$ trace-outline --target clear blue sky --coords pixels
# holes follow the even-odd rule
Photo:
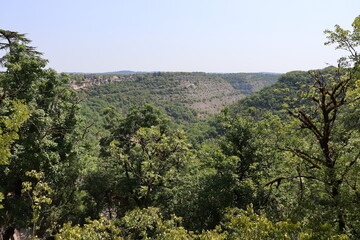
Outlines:
[[[336,59],[344,53],[322,44],[326,39],[323,33],[324,29],[331,29],[337,24],[350,29],[352,21],[360,12],[360,0],[149,0],[5,0],[1,2],[0,28],[25,33],[49,61],[49,66],[60,72],[100,72],[122,70],[145,71],[193,71],[216,72],[284,72],[295,70],[306,70],[325,67],[327,63],[336,64]]]

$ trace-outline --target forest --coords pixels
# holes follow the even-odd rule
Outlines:
[[[357,49],[360,44],[360,15],[353,21],[351,31],[336,25],[333,30],[325,30],[326,44],[347,52],[346,56],[338,59],[338,65],[311,71],[295,71],[280,75],[256,75],[260,82],[247,81],[244,74],[166,73],[149,73],[117,75],[113,79],[118,81],[78,88],[74,87],[102,80],[101,76],[78,74],[58,74],[55,70],[46,68],[47,62],[23,33],[0,29],[1,68],[0,86],[0,239],[46,239],[69,240],[146,239],[180,240],[184,239],[213,240],[238,239],[360,239],[360,111],[360,57]],[[201,86],[206,81],[220,84],[230,90],[222,95],[216,95],[215,99],[246,95],[221,107],[222,111],[208,112],[194,108],[193,102],[205,102],[208,95],[196,99],[191,87],[178,88],[185,80],[186,86]]]

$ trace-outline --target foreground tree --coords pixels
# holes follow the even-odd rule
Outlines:
[[[38,230],[40,234],[54,222],[66,218],[69,212],[65,207],[73,202],[79,168],[77,155],[74,147],[77,105],[75,92],[69,89],[65,84],[67,80],[65,76],[60,76],[53,70],[45,68],[47,61],[41,58],[41,54],[29,45],[30,41],[22,34],[10,31],[0,30],[0,48],[6,53],[1,58],[1,63],[6,71],[0,74],[0,100],[7,99],[11,101],[20,101],[28,106],[30,113],[30,118],[18,131],[19,138],[16,142],[8,161],[9,165],[0,166],[1,179],[0,184],[5,196],[3,203],[4,207],[1,211],[0,224],[4,229],[25,228],[29,226],[32,214],[30,199],[22,194],[22,182],[30,180],[24,173],[33,170],[44,173],[46,181],[53,190],[52,196],[54,209],[44,212],[42,224]]]
[[[19,138],[18,132],[20,128],[23,124],[29,117],[29,112],[27,106],[19,101],[11,101],[3,100],[1,104],[1,108],[0,127],[1,125],[0,134],[0,165],[4,165],[8,163],[7,160],[11,155],[11,147],[15,140]]]
[[[122,118],[110,113],[109,125],[110,135],[102,139],[102,158],[98,168],[90,173],[87,178],[86,190],[87,190],[94,203],[92,216],[95,217],[103,210],[107,210],[109,217],[122,216],[126,211],[137,207],[160,206],[164,206],[169,204],[173,194],[171,192],[175,185],[179,184],[179,178],[184,172],[191,155],[183,133],[182,132],[170,129],[168,124],[169,120],[157,109],[150,105],[146,105],[132,109],[126,117]],[[98,182],[102,182],[102,191],[95,187]]]
[[[325,222],[336,223],[340,232],[347,232],[358,238],[360,233],[360,227],[354,213],[360,210],[359,199],[359,189],[360,179],[358,175],[360,168],[359,164],[360,156],[360,133],[358,127],[352,129],[346,121],[349,113],[357,111],[359,98],[358,71],[359,61],[356,49],[360,42],[359,34],[360,24],[358,16],[353,23],[353,32],[346,31],[337,26],[334,32],[326,31],[330,43],[337,43],[338,47],[350,51],[350,57],[340,59],[338,68],[329,68],[324,71],[310,72],[313,82],[309,91],[303,93],[303,97],[308,99],[307,105],[289,111],[290,115],[298,121],[293,123],[298,126],[288,133],[290,137],[283,149],[293,154],[296,165],[292,176],[281,176],[268,183],[268,185],[279,184],[286,179],[297,179],[300,192],[299,201],[305,212],[307,211],[316,222]]]
[[[203,231],[197,234],[184,228],[182,224],[182,218],[172,215],[166,218],[161,212],[160,209],[151,207],[142,209],[135,209],[126,213],[125,216],[116,221],[107,219],[102,217],[98,220],[88,220],[82,227],[78,225],[73,226],[69,223],[65,224],[55,238],[58,240],[85,240],[132,239],[167,240],[235,240],[239,239],[252,240],[262,240],[267,239],[290,240],[294,239],[305,240],[346,240],[349,238],[345,235],[340,235],[329,225],[321,225],[317,231],[313,231],[303,224],[298,222],[294,223],[289,220],[274,222],[270,221],[264,214],[256,214],[250,205],[246,210],[232,209],[228,209],[223,219],[222,223],[211,230]]]

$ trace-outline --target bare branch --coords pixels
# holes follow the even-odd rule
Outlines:
[[[315,180],[321,181],[318,178],[311,176],[296,175],[296,176],[283,177],[279,177],[269,182],[264,185],[265,187],[267,186],[271,186],[275,183],[279,184],[277,186],[278,188],[279,186],[280,185],[282,180],[285,180],[297,178],[303,178]]]

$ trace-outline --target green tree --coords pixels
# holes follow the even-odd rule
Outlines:
[[[1,58],[1,63],[6,71],[0,74],[0,93],[1,99],[8,99],[12,101],[20,101],[27,106],[30,113],[28,121],[24,123],[18,132],[19,138],[15,143],[11,156],[8,160],[9,165],[0,167],[1,175],[0,185],[5,195],[3,202],[4,207],[1,211],[0,223],[5,229],[29,227],[32,213],[29,199],[23,196],[21,192],[23,182],[27,180],[25,173],[32,170],[43,172],[46,176],[46,181],[53,190],[52,196],[53,202],[53,211],[48,211],[44,218],[44,229],[38,229],[43,233],[48,226],[46,224],[68,218],[68,214],[72,214],[73,209],[65,209],[73,203],[76,192],[76,180],[79,176],[79,167],[77,153],[74,146],[76,126],[77,100],[76,93],[66,85],[68,78],[64,75],[59,76],[54,70],[45,69],[47,61],[41,58],[41,54],[29,45],[30,41],[22,34],[10,31],[0,30],[0,47],[5,53]]]
[[[87,184],[86,188],[92,199],[96,199],[94,205],[98,212],[92,212],[94,218],[102,209],[107,209],[110,217],[114,217],[113,210],[121,217],[126,211],[135,207],[159,206],[169,204],[172,195],[171,191],[178,182],[180,175],[184,173],[188,162],[191,157],[191,153],[188,148],[184,134],[180,131],[168,129],[168,119],[156,109],[148,104],[132,110],[125,118],[112,117],[110,131],[110,135],[102,140],[103,152],[103,159],[99,164],[99,168],[89,174],[87,182],[96,184],[101,179],[103,192],[100,194],[93,184]]]
[[[57,240],[122,240],[121,234],[121,230],[116,226],[115,221],[104,218],[97,220],[93,220],[87,219],[85,224],[82,226],[78,225],[72,226],[72,222],[67,223],[62,226],[55,238]]]
[[[126,213],[125,216],[120,219],[114,220],[110,220],[102,217],[98,220],[93,220],[87,219],[87,223],[82,226],[77,225],[72,226],[71,222],[64,224],[54,239],[61,240],[106,240],[111,239],[115,240],[126,239],[137,239],[170,240],[186,240],[195,239],[195,234],[183,228],[181,224],[181,218],[171,215],[168,220],[162,215],[160,209],[152,207],[141,209],[135,209]]]
[[[204,229],[213,229],[221,220],[226,208],[235,206],[236,195],[235,191],[237,187],[236,163],[238,162],[238,158],[233,156],[227,156],[222,153],[218,146],[209,144],[197,151],[197,155],[195,159],[189,163],[187,174],[179,181],[175,188],[174,194],[174,200],[177,204],[173,206],[175,214],[183,218],[184,226],[189,229],[196,231],[201,231]]]
[[[4,165],[8,164],[8,159],[11,155],[11,149],[12,145],[19,137],[18,132],[23,123],[29,118],[29,112],[27,106],[19,101],[10,101],[3,99],[0,104],[1,105],[0,130],[0,165]],[[4,207],[1,203],[4,198],[3,194],[0,190],[0,209]]]
[[[347,63],[347,66],[352,66],[354,70],[355,68],[357,71],[360,63],[360,57],[357,49],[360,45],[360,15],[355,18],[352,24],[353,29],[352,31],[343,29],[339,25],[335,25],[335,31],[327,30],[323,31],[327,34],[328,41],[324,45],[328,45],[335,44],[337,49],[341,49],[346,51],[349,55],[340,59],[340,63]]]
[[[189,174],[185,176],[182,183],[178,185],[175,195],[179,203],[174,210],[176,215],[183,217],[184,221],[184,226],[192,230],[213,229],[221,220],[223,215],[227,208],[232,207],[244,208],[249,204],[253,203],[256,210],[266,207],[269,208],[269,192],[264,186],[269,177],[273,175],[273,169],[277,166],[275,159],[276,155],[273,149],[272,137],[268,136],[271,130],[279,127],[279,121],[276,117],[269,115],[260,120],[256,121],[250,118],[243,118],[239,116],[233,117],[223,114],[220,121],[224,135],[219,137],[211,143],[203,144],[202,148],[197,151],[197,158],[189,164]]]
[[[44,174],[40,172],[36,172],[37,171],[26,172],[26,176],[36,179],[37,183],[27,182],[22,183],[23,187],[22,192],[28,196],[31,201],[32,215],[31,224],[32,222],[31,237],[33,240],[40,239],[36,236],[36,232],[40,227],[41,221],[40,217],[45,205],[51,204],[52,200],[49,197],[51,190],[47,183],[44,180]]]
[[[294,170],[292,176],[280,176],[268,184],[280,183],[286,179],[298,179],[298,184],[300,191],[299,200],[302,207],[316,223],[336,223],[341,233],[348,232],[358,239],[359,227],[354,212],[359,210],[358,200],[359,170],[359,128],[350,128],[346,120],[348,114],[356,110],[359,98],[358,77],[358,56],[356,49],[359,43],[359,16],[353,23],[353,33],[336,26],[335,32],[327,31],[329,43],[337,43],[339,48],[349,50],[350,57],[340,59],[338,68],[329,69],[325,72],[310,72],[313,82],[309,90],[302,93],[303,98],[308,100],[308,104],[289,111],[290,115],[296,120],[291,126],[292,130],[288,132],[289,137],[283,148],[293,155]]]
[[[110,145],[113,140],[117,141],[117,145],[122,148],[126,151],[130,149],[133,145],[131,139],[140,128],[148,128],[154,126],[159,126],[159,129],[162,133],[166,131],[169,125],[169,119],[158,109],[151,105],[147,104],[138,107],[134,106],[131,108],[129,113],[124,118],[119,115],[113,108],[104,109],[105,118],[106,122],[105,127],[110,133],[110,136],[101,139],[101,144],[103,147],[102,153],[106,155],[106,150]]]
[[[343,234],[338,235],[336,230],[329,225],[321,225],[314,231],[310,229],[305,225],[299,222],[292,223],[290,219],[274,222],[270,221],[264,214],[256,214],[250,204],[245,210],[233,209],[229,209],[225,215],[222,225],[222,229],[226,233],[227,237],[226,239],[241,239],[252,240],[275,239],[283,240],[298,239],[305,240],[330,239],[345,240],[349,237]]]
[[[7,160],[11,154],[11,146],[19,137],[18,132],[20,128],[23,124],[29,117],[29,112],[28,107],[19,101],[11,101],[3,100],[1,104],[1,114],[0,123],[1,127],[0,132],[0,165],[4,165],[8,163]]]

